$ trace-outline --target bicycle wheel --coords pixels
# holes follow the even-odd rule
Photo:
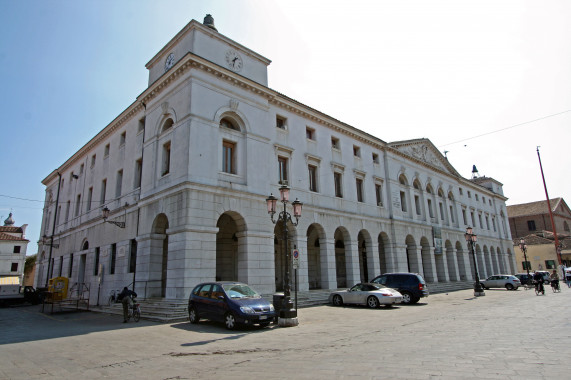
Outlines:
[[[138,322],[140,319],[140,310],[139,306],[135,306],[133,310],[133,318],[135,322]]]

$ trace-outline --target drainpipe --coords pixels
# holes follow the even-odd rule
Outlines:
[[[50,277],[51,279],[51,273],[53,270],[52,263],[52,259],[53,243],[56,225],[59,201],[61,181],[61,175],[58,170],[57,175],[58,173],[58,180],[58,186],[55,206],[54,217],[51,236],[50,241],[50,245],[48,261],[48,267],[45,285],[47,289],[49,282]]]

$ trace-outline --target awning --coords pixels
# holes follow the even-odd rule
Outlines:
[[[20,277],[18,276],[8,276],[4,277],[0,277],[0,285],[20,285]]]

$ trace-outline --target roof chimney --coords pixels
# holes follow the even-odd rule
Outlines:
[[[204,19],[203,24],[204,25],[214,30],[214,31],[218,31],[217,30],[214,24],[214,20],[212,16],[209,14],[207,14]]]

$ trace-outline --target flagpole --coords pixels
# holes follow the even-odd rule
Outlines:
[[[556,228],[554,221],[552,210],[549,197],[544,176],[539,150],[539,146],[537,146],[537,153],[539,161],[542,178],[548,207],[552,227],[555,241],[555,248],[558,261],[559,265],[563,264],[562,263],[561,254],[559,249],[559,243]]]

